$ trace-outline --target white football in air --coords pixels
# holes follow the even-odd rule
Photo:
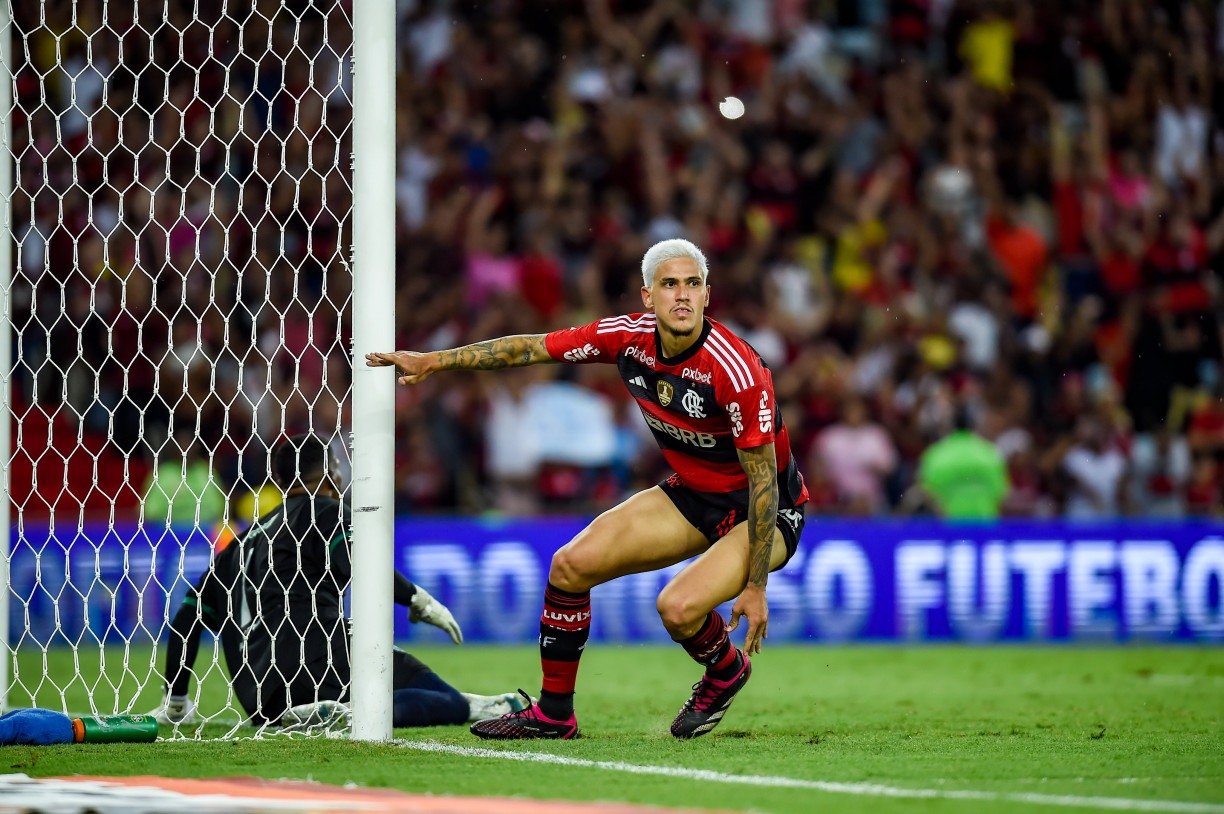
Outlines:
[[[742,116],[745,111],[744,103],[736,97],[732,96],[726,98],[720,103],[719,108],[722,115],[728,119],[736,119]]]

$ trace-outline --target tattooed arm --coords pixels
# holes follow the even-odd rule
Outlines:
[[[767,635],[768,612],[765,589],[771,564],[778,505],[777,464],[773,442],[753,448],[737,450],[740,462],[749,479],[748,518],[748,565],[747,584],[732,608],[730,629],[737,627],[740,615],[748,619],[745,648],[750,655],[760,652],[762,639]]]
[[[438,370],[494,370],[512,367],[518,367],[553,361],[546,348],[544,334],[529,335],[513,335],[476,343],[453,349],[423,353],[400,351],[385,353],[371,353],[366,355],[366,366],[396,366],[399,384],[416,384]]]

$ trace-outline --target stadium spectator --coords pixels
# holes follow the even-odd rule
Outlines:
[[[193,525],[209,530],[226,514],[227,497],[213,471],[209,458],[196,437],[193,429],[180,428],[165,445],[166,453],[157,467],[151,471],[142,493],[143,521],[155,527],[164,526],[188,527]]]
[[[490,386],[485,437],[485,468],[491,480],[492,506],[509,513],[528,514],[538,512],[540,508],[535,489],[540,470],[539,434],[534,424],[528,393],[534,370],[513,371]]]
[[[816,442],[815,452],[833,484],[843,507],[850,514],[869,515],[882,510],[885,505],[885,481],[897,465],[897,451],[886,431],[879,425],[869,421],[867,406],[862,398],[852,396],[847,398],[843,406],[840,421],[825,429]]]
[[[1191,514],[1202,517],[1218,518],[1224,516],[1224,467],[1212,456],[1200,453],[1194,456],[1191,478],[1186,488],[1186,502]]]
[[[1125,484],[1128,462],[1124,453],[1109,441],[1107,427],[1097,417],[1085,416],[1077,422],[1074,439],[1061,460],[1061,467],[1068,479],[1068,491],[1065,510],[1068,517],[1079,519],[1115,517],[1119,515],[1127,499]]]
[[[1187,440],[1193,453],[1214,457],[1218,460],[1224,461],[1224,384],[1218,384],[1214,392],[1210,395],[1205,394],[1200,403],[1194,408],[1189,417]]]
[[[1180,518],[1186,513],[1188,484],[1192,473],[1192,462],[1189,447],[1184,436],[1175,436],[1165,427],[1155,433],[1144,433],[1136,436],[1131,453],[1130,486],[1136,514],[1147,517]]]
[[[995,445],[973,431],[966,413],[957,416],[956,430],[925,449],[920,460],[916,485],[930,502],[940,517],[952,520],[991,520],[998,517],[1009,490],[1007,469],[1002,456]]]

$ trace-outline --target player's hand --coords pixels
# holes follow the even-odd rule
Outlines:
[[[747,618],[748,624],[745,639],[745,650],[750,656],[760,652],[763,638],[767,637],[768,611],[765,588],[749,583],[733,605],[730,623],[727,628],[728,632],[736,630],[740,617]]]
[[[367,367],[395,366],[398,376],[397,382],[404,385],[416,384],[428,377],[433,371],[430,365],[432,354],[409,351],[393,351],[391,352],[378,352],[366,354],[366,363]]]
[[[158,707],[150,713],[159,724],[183,725],[190,724],[196,722],[196,703],[186,696],[166,696]]]
[[[423,622],[436,626],[446,632],[456,644],[461,644],[463,640],[461,629],[453,615],[446,606],[439,602],[420,586],[416,586],[416,591],[410,602],[409,611],[410,620],[414,623]]]

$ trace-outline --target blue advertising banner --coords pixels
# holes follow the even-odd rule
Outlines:
[[[146,642],[163,638],[164,629],[185,596],[186,590],[208,566],[213,548],[209,536],[197,530],[146,529],[132,524],[118,524],[46,529],[18,528],[12,529],[9,576],[9,644],[14,648],[55,645],[82,647],[96,646],[99,642],[122,644],[123,640]]]
[[[915,641],[1098,641],[1167,640],[1224,643],[1224,526],[1204,523],[1004,523],[980,526],[884,521],[810,521],[794,559],[769,579],[770,642]],[[203,533],[145,532],[130,526],[75,529],[69,534],[15,535],[10,584],[10,642],[81,645],[159,638],[188,586],[207,566],[211,545]],[[411,518],[396,523],[396,567],[452,608],[469,641],[516,643],[536,640],[541,597],[552,553],[584,527],[585,519],[483,520]],[[668,641],[654,607],[659,590],[684,564],[661,571],[625,577],[593,590],[593,639],[626,642]],[[410,624],[402,611],[396,616],[396,638],[408,641],[445,641],[440,630]]]

